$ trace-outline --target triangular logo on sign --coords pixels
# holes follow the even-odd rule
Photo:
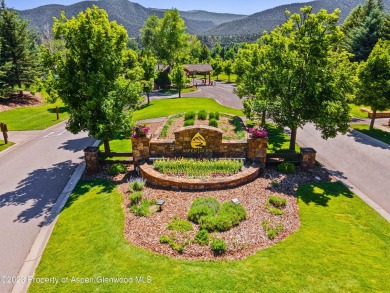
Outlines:
[[[195,149],[198,149],[206,147],[206,141],[202,135],[199,132],[192,138],[191,143],[191,147]]]

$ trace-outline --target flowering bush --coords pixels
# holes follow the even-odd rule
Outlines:
[[[137,138],[144,137],[146,136],[150,129],[150,128],[145,125],[137,125],[133,127],[132,136],[133,138]]]
[[[263,138],[268,137],[268,132],[266,128],[259,125],[258,125],[251,128],[249,128],[248,132],[251,133],[251,134],[253,138]]]

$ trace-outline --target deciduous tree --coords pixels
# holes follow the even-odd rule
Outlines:
[[[143,82],[143,89],[147,96],[148,104],[150,103],[150,93],[153,89],[154,83],[154,81],[157,75],[156,68],[157,62],[155,58],[151,56],[143,56],[142,59],[141,64],[143,71],[142,84]]]
[[[360,82],[357,94],[357,102],[371,107],[373,114],[370,125],[370,130],[374,129],[374,124],[376,117],[377,111],[383,111],[390,108],[390,41],[386,41],[380,40],[374,48],[366,62],[362,62],[359,67],[358,74]]]
[[[188,79],[185,73],[184,68],[181,64],[176,64],[173,68],[171,73],[169,76],[173,84],[178,88],[179,94],[179,98],[181,98],[181,90],[186,87],[186,86],[190,81],[189,77]]]
[[[295,145],[297,134],[297,129],[309,122],[314,123],[325,139],[336,136],[338,132],[344,133],[348,130],[349,110],[346,97],[353,90],[354,80],[354,74],[353,67],[348,58],[348,54],[344,51],[336,51],[344,37],[337,25],[339,12],[338,10],[330,14],[323,10],[314,15],[310,6],[306,6],[301,9],[301,14],[294,14],[281,26],[266,34],[261,38],[261,42],[264,47],[264,64],[261,75],[263,79],[262,84],[257,85],[262,88],[261,98],[266,97],[267,101],[271,103],[270,112],[275,123],[281,127],[288,127],[291,131],[290,150],[295,150]]]
[[[120,131],[131,132],[132,112],[140,101],[140,93],[142,89],[139,81],[129,79],[130,74],[124,64],[126,60],[126,43],[128,39],[126,30],[115,22],[110,22],[107,13],[103,10],[94,5],[93,8],[80,13],[76,18],[67,19],[63,12],[60,19],[55,19],[53,31],[56,39],[64,39],[67,52],[66,57],[59,62],[58,69],[58,81],[57,85],[59,94],[69,109],[70,118],[67,124],[67,129],[74,133],[82,131],[88,131],[90,135],[104,141],[105,152],[110,152],[109,140],[113,138]]]

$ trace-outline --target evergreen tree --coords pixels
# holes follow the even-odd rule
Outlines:
[[[22,84],[31,84],[38,73],[38,60],[37,55],[36,36],[33,31],[28,28],[28,22],[24,19],[20,19],[17,12],[6,7],[4,0],[2,0],[0,11],[0,40],[2,48],[0,56],[0,68],[3,68],[4,73],[0,81],[3,90],[7,88],[12,91],[12,90],[16,85],[21,92]]]
[[[346,35],[345,43],[344,45],[347,50],[354,55],[351,59],[353,61],[365,61],[380,38],[387,38],[389,31],[389,27],[387,23],[389,15],[384,12],[383,2],[380,0],[367,0],[363,6],[360,5],[352,11],[342,26],[342,30]]]

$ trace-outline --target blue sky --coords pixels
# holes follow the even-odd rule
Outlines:
[[[270,8],[285,4],[296,2],[308,2],[308,0],[276,0],[272,1],[254,0],[195,0],[189,1],[181,0],[135,0],[131,1],[138,3],[146,7],[161,8],[177,8],[180,10],[205,10],[213,12],[225,12],[239,14],[251,14]],[[79,0],[6,0],[6,6],[21,10],[28,9],[44,5],[56,3],[57,4],[69,5],[78,2],[82,2]]]

